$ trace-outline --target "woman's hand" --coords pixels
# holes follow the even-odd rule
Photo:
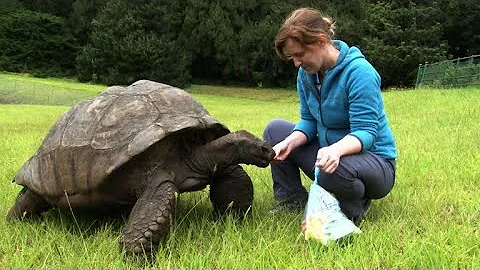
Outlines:
[[[307,138],[304,134],[304,133],[297,131],[293,131],[291,134],[282,141],[273,146],[273,150],[274,150],[276,155],[275,156],[273,161],[281,161],[285,160],[292,151],[297,147],[307,142]]]
[[[329,147],[324,147],[319,149],[317,153],[317,157],[316,161],[315,166],[319,168],[326,173],[327,173],[331,174],[335,172],[338,167],[340,160],[341,155],[337,148],[333,146],[327,146]]]
[[[318,149],[317,156],[315,166],[319,168],[326,173],[331,174],[335,172],[339,165],[340,159],[343,156],[358,153],[362,150],[362,145],[359,139],[351,135],[347,135],[339,141],[329,146]]]
[[[274,146],[273,145],[273,149],[276,155],[275,156],[273,161],[282,161],[286,159],[290,153],[291,152],[291,148],[289,147],[289,143],[285,140],[282,141]]]

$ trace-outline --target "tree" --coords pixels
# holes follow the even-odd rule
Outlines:
[[[77,0],[18,0],[22,2],[26,9],[33,11],[42,13],[46,13],[64,18],[69,17],[72,10],[72,3]],[[79,0],[82,1],[84,0]]]
[[[448,50],[448,54],[449,58],[457,58],[480,54],[480,24],[478,23],[480,20],[480,2],[476,0],[464,0],[460,1],[442,0],[438,2],[441,9],[441,15],[443,19],[443,27],[444,29],[442,39],[447,40],[449,45]]]
[[[190,0],[187,5],[185,12],[185,18],[182,31],[190,40],[186,44],[192,51],[192,61],[191,72],[193,77],[197,79],[227,83],[255,85],[271,85],[284,86],[287,82],[291,84],[295,78],[293,66],[281,61],[275,56],[274,41],[275,34],[284,18],[291,10],[291,5],[285,2],[265,1],[210,1]]]
[[[67,24],[72,34],[78,41],[81,46],[83,46],[87,44],[89,40],[89,36],[92,31],[92,21],[100,10],[106,3],[109,0],[82,0],[76,1],[72,4],[72,12],[67,21]]]
[[[109,1],[93,22],[93,28],[90,41],[84,48],[81,54],[77,57],[79,77],[80,81],[91,81],[108,84],[129,84],[138,79],[149,79],[167,83],[180,87],[188,84],[190,77],[186,67],[190,60],[190,55],[184,48],[183,44],[179,43],[178,34],[182,21],[184,8],[180,2],[172,2],[168,1],[153,3],[133,3],[126,1]]]
[[[24,9],[23,4],[21,3],[17,0],[4,0],[0,1],[0,15],[8,14],[9,13],[16,12]]]
[[[373,4],[366,4],[366,17],[364,22],[367,30],[363,32],[364,36],[359,43],[359,45],[366,56],[373,64],[377,69],[382,77],[383,87],[398,86],[410,86],[414,84],[417,69],[419,64],[426,62],[434,62],[445,59],[446,49],[446,44],[441,40],[442,30],[440,22],[442,18],[439,17],[440,9],[437,5],[420,6],[410,1],[408,2],[380,2]]]
[[[234,64],[235,77],[245,78],[244,82],[250,85],[279,86],[294,85],[296,74],[296,70],[293,64],[281,60],[276,56],[274,42],[275,36],[287,13],[291,12],[291,6],[287,3],[280,2],[273,6],[267,8],[263,5],[263,15],[258,14],[254,17],[250,17],[239,31],[237,38],[238,49],[236,54],[233,55],[231,60]]]
[[[75,68],[75,58],[77,47],[74,38],[65,31],[62,18],[56,16],[24,10],[18,11],[0,15],[0,69],[15,72],[28,72],[40,76],[58,76],[73,75]]]

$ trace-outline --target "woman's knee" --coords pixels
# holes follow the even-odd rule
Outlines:
[[[365,186],[363,182],[357,178],[356,178],[351,175],[346,174],[341,171],[337,169],[337,171],[331,174],[321,172],[320,177],[320,185],[326,190],[332,193],[337,197],[343,199],[351,200],[360,199],[365,196]]]
[[[263,134],[263,139],[269,144],[273,146],[274,145],[285,139],[292,131],[294,127],[294,124],[290,122],[283,119],[274,119],[269,122],[265,128]]]

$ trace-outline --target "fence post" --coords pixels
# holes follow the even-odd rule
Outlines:
[[[428,63],[429,62],[425,62],[425,63],[422,67],[421,78],[419,84],[419,85],[423,84],[426,71]]]
[[[415,83],[415,88],[419,88],[418,87],[420,83],[420,76],[421,70],[423,67],[421,63],[420,63],[417,70],[416,82]]]

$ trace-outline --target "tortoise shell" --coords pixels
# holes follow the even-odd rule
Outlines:
[[[86,194],[100,186],[110,174],[134,157],[140,154],[154,144],[173,133],[190,128],[205,130],[206,135],[203,140],[213,140],[230,132],[227,127],[209,115],[208,111],[188,93],[181,89],[164,84],[145,80],[140,80],[127,87],[115,86],[110,87],[100,94],[73,107],[63,115],[51,129],[38,150],[23,166],[19,171],[14,180],[18,184],[28,187],[40,195],[56,197],[66,193],[70,194],[81,193]]]

